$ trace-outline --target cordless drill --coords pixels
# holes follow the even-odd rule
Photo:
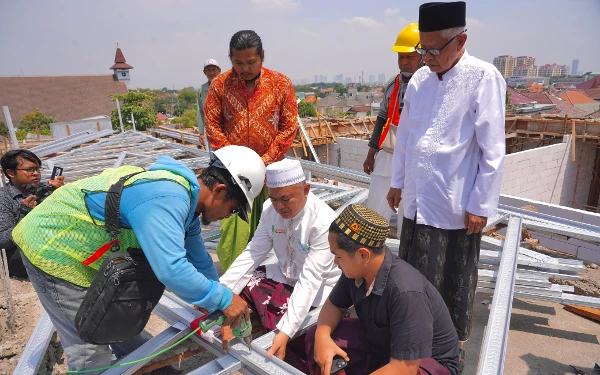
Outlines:
[[[190,323],[190,327],[193,329],[201,328],[202,332],[206,333],[209,329],[215,325],[221,326],[224,324],[226,317],[219,309],[210,314],[202,316],[196,319]],[[252,350],[251,344],[252,340],[252,327],[251,322],[242,317],[240,324],[231,330],[233,335],[243,340],[248,346],[249,350]]]

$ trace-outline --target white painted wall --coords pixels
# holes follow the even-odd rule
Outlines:
[[[574,208],[582,208],[576,204],[586,204],[592,179],[596,148],[588,145],[584,146],[583,151],[580,156],[581,140],[576,142],[576,161],[572,162],[571,136],[565,136],[562,143],[507,155],[506,159],[501,192],[503,194],[549,203],[572,207],[573,196],[577,177],[578,181]],[[579,176],[576,175],[579,164]]]
[[[513,196],[571,207],[577,174],[578,162],[580,166],[575,202],[579,204],[586,204],[592,179],[596,148],[589,145],[585,146],[579,162],[582,141],[578,140],[576,146],[576,161],[572,163],[571,154],[571,136],[565,136],[562,143],[538,148],[507,155],[505,159],[505,168],[503,177],[501,193]],[[363,171],[363,163],[368,151],[368,141],[356,139],[337,137],[337,143],[329,144],[329,164],[358,171]],[[576,204],[575,208],[582,208]]]

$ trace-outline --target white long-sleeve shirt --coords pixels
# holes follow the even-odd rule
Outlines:
[[[334,263],[334,257],[330,250],[328,239],[328,230],[331,223],[336,217],[335,212],[327,205],[310,192],[304,209],[292,219],[283,219],[274,209],[268,200],[265,204],[259,224],[253,237],[247,247],[220,279],[221,283],[237,294],[247,285],[254,271],[265,259],[272,248],[279,262],[266,265],[267,278],[294,286],[293,292],[289,299],[287,311],[276,327],[291,337],[298,331],[311,306],[321,306],[326,300],[329,294],[341,275],[341,271]]]
[[[503,78],[494,66],[469,55],[465,52],[459,62],[440,78],[427,67],[420,68],[412,77],[404,99],[405,103],[398,129],[392,165],[393,170],[391,187],[402,189],[402,199],[405,218],[414,219],[416,214],[417,223],[450,230],[464,228],[465,211],[475,215],[489,217],[497,210],[505,155],[505,105],[506,85]]]

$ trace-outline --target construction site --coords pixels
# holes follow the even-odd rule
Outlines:
[[[510,117],[506,121],[506,164],[498,215],[488,221],[482,245],[472,338],[466,344],[470,356],[464,374],[569,374],[572,366],[591,375],[599,359],[600,279],[600,214],[596,214],[598,203],[600,122],[585,119]],[[229,354],[223,353],[218,337],[196,336],[152,359],[136,362],[169,347],[190,332],[189,323],[200,313],[167,291],[146,328],[155,338],[117,363],[135,362],[133,365],[109,370],[105,373],[139,374],[159,371],[166,366],[191,374],[243,373],[252,374],[297,374],[297,370],[279,360],[265,357],[274,333],[266,333],[253,341],[253,352],[248,352],[241,341],[230,346]],[[158,156],[169,155],[197,172],[208,164],[208,156],[194,131],[157,127],[146,132],[101,130],[99,123],[95,128],[52,141],[37,142],[30,149],[42,158],[46,173],[55,165],[63,166],[70,180],[82,179],[120,165],[149,166]],[[304,170],[311,175],[312,192],[338,212],[349,204],[366,201],[370,177],[361,171],[374,118],[357,119],[320,117],[303,120],[288,157],[300,158]],[[59,374],[67,371],[60,343],[30,284],[25,280],[4,278],[0,314],[1,337],[0,374]],[[209,249],[214,252],[219,235],[218,225],[203,228],[203,237]],[[298,335],[316,323],[318,308],[308,315]],[[386,245],[397,252],[398,240],[393,229]]]
[[[586,74],[577,85],[531,85],[507,90],[505,125],[505,155],[498,210],[493,217],[486,217],[478,263],[471,335],[464,345],[466,357],[463,375],[535,375],[600,374],[600,74]],[[124,166],[150,167],[161,156],[170,156],[198,174],[210,165],[211,155],[199,119],[201,88],[130,89],[130,66],[118,44],[111,74],[68,76],[0,76],[0,157],[10,150],[28,149],[41,159],[41,180],[49,180],[54,167],[61,167],[67,184],[98,175],[109,169]],[[384,85],[364,86],[364,77],[343,87],[340,93],[331,87],[310,87],[319,94],[295,96],[299,104],[312,105],[310,115],[298,115],[298,131],[285,157],[300,162],[312,193],[338,215],[351,204],[367,203],[371,179],[364,166],[380,107]],[[167,289],[154,309],[145,330],[153,338],[120,359],[113,355],[111,367],[102,368],[105,375],[178,374],[304,374],[287,362],[267,354],[277,333],[266,329],[253,331],[249,341],[234,337],[225,353],[219,328],[203,332],[191,327],[204,314]],[[0,375],[49,375],[70,373],[60,338],[29,279],[10,276],[4,248],[0,251]],[[202,225],[202,239],[220,277],[224,274],[216,252],[221,233],[221,221]],[[393,215],[385,245],[397,257],[400,245],[397,215]],[[293,338],[302,338],[317,322],[321,307],[310,309]],[[261,265],[278,263],[273,249]],[[11,186],[6,176],[0,172],[0,188]],[[365,98],[363,102],[348,97],[350,91]],[[398,9],[386,9],[386,15],[398,13]],[[348,316],[356,316],[352,306]]]

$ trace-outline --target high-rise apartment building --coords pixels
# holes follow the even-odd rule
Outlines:
[[[576,59],[572,61],[571,71],[571,75],[574,76],[576,76],[578,72],[578,67],[579,61],[580,60]]]
[[[493,65],[497,68],[504,78],[507,78],[513,75],[515,68],[517,64],[517,58],[507,55],[495,57],[493,61]]]
[[[544,65],[539,67],[538,74],[541,77],[550,77],[557,76],[561,75],[561,67],[556,64],[546,64]]]
[[[536,62],[534,57],[524,56],[520,56],[518,57],[517,58],[517,66],[530,65],[535,65],[535,61]]]
[[[515,68],[512,76],[517,77],[537,77],[538,75],[538,68],[534,65],[520,65],[516,67]]]

